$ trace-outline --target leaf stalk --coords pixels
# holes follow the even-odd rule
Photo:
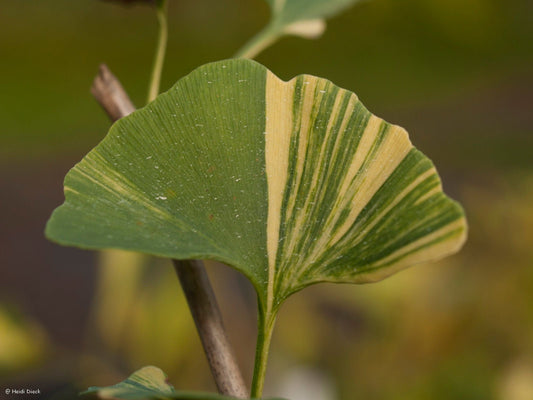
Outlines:
[[[147,102],[153,101],[159,93],[161,77],[164,63],[168,39],[168,0],[156,0],[156,11],[158,23],[158,34],[156,51],[153,64],[148,93]]]
[[[265,311],[262,307],[259,307],[258,326],[258,333],[257,337],[255,361],[251,392],[251,398],[261,398],[263,390],[270,346],[277,313],[270,308]]]
[[[234,58],[244,58],[253,59],[264,50],[276,42],[281,36],[277,30],[273,29],[271,25],[268,25],[262,30],[253,37],[234,55]]]

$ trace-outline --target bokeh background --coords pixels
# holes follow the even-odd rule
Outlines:
[[[282,309],[272,347],[266,393],[301,400],[406,400],[532,400],[533,392],[533,3],[528,0],[368,0],[329,21],[325,35],[316,41],[287,37],[257,58],[284,80],[301,73],[316,74],[355,92],[370,110],[387,120],[407,128],[415,145],[433,159],[442,177],[446,192],[463,203],[470,225],[470,238],[462,252],[439,263],[416,266],[375,285],[316,285],[292,297]],[[62,180],[68,169],[103,138],[110,124],[88,91],[100,63],[105,61],[120,79],[138,107],[144,104],[156,33],[155,17],[148,6],[125,7],[96,0],[1,1],[0,23],[0,399],[6,388],[40,388],[42,399],[69,399],[88,386],[114,384],[142,365],[154,364],[164,369],[177,388],[214,390],[201,347],[172,268],[166,261],[107,254],[105,266],[98,267],[99,254],[60,246],[45,241],[42,230],[51,211],[62,202]],[[164,89],[202,63],[230,57],[268,21],[268,7],[260,0],[170,0],[170,42],[163,80]],[[229,334],[247,379],[251,376],[255,338],[255,298],[251,286],[229,267],[209,264],[208,269],[220,301]]]

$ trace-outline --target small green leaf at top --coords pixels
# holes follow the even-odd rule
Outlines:
[[[271,24],[282,27],[298,22],[312,20],[329,18],[333,16],[361,0],[266,0],[272,11]]]
[[[311,39],[320,37],[326,29],[326,18],[331,17],[361,0],[266,0],[270,7],[271,11],[271,15],[269,23],[240,50],[235,56],[242,58],[255,58],[256,55],[285,35],[299,36],[304,38]]]
[[[269,23],[264,32],[272,37],[280,37],[284,35],[288,35],[299,36],[310,39],[320,37],[326,28],[325,19],[333,16],[361,0],[266,0],[271,9],[271,18]]]
[[[249,278],[257,291],[262,314],[274,315],[284,299],[301,289],[319,282],[364,283],[377,281],[412,265],[438,259],[458,251],[466,239],[466,223],[461,206],[443,193],[440,179],[432,162],[412,145],[405,130],[370,113],[354,94],[324,79],[302,74],[285,83],[263,66],[251,60],[233,59],[204,65],[178,81],[175,86],[147,106],[116,122],[102,142],[68,173],[65,179],[65,202],[54,212],[47,225],[46,237],[62,244],[91,249],[117,248],[177,259],[212,259],[231,265]]]
[[[140,400],[159,400],[166,399],[189,400],[235,400],[234,397],[225,396],[214,393],[209,393],[186,391],[177,391],[168,383],[166,374],[159,368],[152,366],[147,366],[140,369],[123,381],[113,386],[101,387],[91,387],[81,395],[88,395],[92,394],[101,399]],[[272,400],[284,400],[282,399],[269,399]]]

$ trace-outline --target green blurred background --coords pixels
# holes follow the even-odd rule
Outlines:
[[[533,400],[533,82],[533,1],[521,0],[367,0],[329,21],[325,35],[316,41],[287,37],[257,58],[284,80],[305,72],[324,77],[354,92],[377,115],[407,128],[415,145],[433,159],[442,177],[445,191],[464,204],[470,226],[469,241],[461,253],[441,262],[417,266],[375,285],[318,285],[293,296],[282,309],[271,353],[266,392],[296,399],[435,400]],[[125,7],[95,0],[2,1],[0,16],[0,398],[5,387],[40,388],[42,399],[70,399],[87,386],[113,384],[143,365],[152,364],[164,368],[177,388],[215,390],[174,272],[165,260],[144,260],[151,268],[137,269],[142,285],[131,284],[126,265],[110,265],[106,272],[96,267],[98,257],[94,253],[56,246],[43,239],[44,225],[53,208],[62,202],[62,180],[67,170],[104,137],[110,123],[88,91],[100,63],[105,61],[122,82],[137,106],[144,104],[156,33],[155,17],[148,6]],[[168,56],[163,77],[163,89],[201,64],[229,57],[268,21],[268,7],[260,0],[171,0]],[[219,265],[208,265],[228,329],[247,379],[250,379],[255,338],[255,300],[251,286],[233,270]]]

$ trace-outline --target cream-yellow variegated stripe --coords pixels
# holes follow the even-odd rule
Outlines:
[[[322,165],[325,161],[328,156],[326,150],[328,142],[331,137],[333,128],[335,123],[339,117],[340,111],[341,103],[344,97],[344,91],[339,91],[336,96],[333,107],[330,114],[326,130],[326,133],[321,145],[320,145],[318,165]],[[311,187],[317,187],[320,171],[317,167],[313,172],[311,183]],[[306,205],[308,205],[311,200],[309,197],[306,200]],[[305,157],[305,154],[301,154],[302,157]],[[305,214],[301,216],[305,218]],[[317,101],[321,101],[318,98]],[[323,91],[325,89],[320,89]],[[324,87],[325,85],[321,86]]]
[[[86,157],[85,168],[77,168],[73,173],[80,175],[80,176],[107,191],[121,201],[128,200],[144,207],[149,211],[157,215],[162,219],[166,221],[170,221],[181,226],[174,220],[169,212],[156,205],[154,199],[148,199],[144,193],[130,181],[125,178],[124,176],[109,168],[104,167],[106,164],[106,160],[96,152]],[[77,192],[71,188],[71,192]],[[66,185],[66,190],[70,189]]]
[[[432,261],[440,259],[448,255],[456,253],[465,243],[467,236],[467,231],[464,219],[460,219],[414,242],[383,259],[377,264],[355,277],[354,282],[377,282],[386,278],[391,275],[408,267],[419,263]],[[426,245],[426,249],[418,250]],[[391,264],[385,268],[386,264]]]
[[[327,280],[333,281],[369,279],[369,273],[384,276],[413,263],[439,257],[458,248],[462,239],[452,237],[453,231],[464,235],[465,223],[458,209],[454,211],[450,203],[442,213],[430,207],[443,191],[436,172],[429,161],[414,149],[404,128],[389,124],[368,112],[353,93],[337,88],[329,81],[305,75],[284,83],[268,71],[266,82],[266,171],[268,186],[268,212],[267,235],[269,281],[268,290],[269,298],[285,295],[314,281]],[[414,208],[427,209],[432,218],[426,225],[435,227],[433,233],[420,233],[416,220],[401,220],[404,231],[387,228],[388,220],[408,205],[413,213]],[[383,253],[374,263],[368,240],[375,241],[376,254]],[[347,263],[344,272],[339,271],[339,260],[347,255]],[[405,186],[398,186],[399,179],[405,182]],[[385,228],[384,235],[374,236]],[[328,196],[328,191],[336,196]]]
[[[428,199],[433,196],[440,192],[442,192],[442,186],[439,182],[439,185],[428,191],[420,197],[419,197],[415,203],[415,205],[417,205]],[[433,169],[432,173],[437,174],[437,170]]]
[[[334,123],[339,116],[341,101],[345,93],[343,90],[338,92],[328,121],[325,136],[319,150],[312,149],[309,151],[308,146],[310,133],[313,131],[310,124],[315,117],[312,115],[314,106],[320,103],[323,97],[326,92],[328,81],[319,79],[312,76],[304,76],[304,81],[303,104],[302,111],[300,116],[301,122],[298,128],[300,133],[299,138],[300,142],[297,155],[297,167],[294,172],[297,177],[297,188],[303,178],[303,171],[307,156],[310,151],[319,153],[318,165],[322,165],[327,155],[325,150],[328,140],[332,133],[332,128]],[[292,211],[294,219],[294,228],[290,237],[291,240],[288,252],[292,253],[299,239],[298,233],[300,228],[309,222],[309,215],[308,211],[312,197],[305,198],[305,202],[301,208],[297,210],[293,207],[299,194],[297,190],[290,193],[289,200],[291,205],[287,208]],[[318,184],[318,175],[322,172],[316,167],[312,173],[312,177],[309,184],[309,189],[317,188]],[[310,252],[308,259],[312,254]]]
[[[283,133],[290,137],[293,133],[292,130],[297,129],[301,132],[309,132],[311,129],[311,125],[312,120],[311,115],[319,96],[323,94],[319,90],[317,94],[317,84],[324,85],[324,81],[312,76],[302,75],[303,83],[301,112],[295,117],[298,118],[293,124],[288,131]],[[309,137],[305,134],[298,136],[299,141],[295,168],[292,172],[295,177],[295,188],[300,187],[303,176],[303,171],[306,160],[305,156],[309,143]],[[296,204],[298,191],[289,192],[286,208],[288,214],[296,220],[295,225],[305,223],[308,216],[304,208],[297,210],[295,204]],[[288,242],[286,253],[291,254],[295,253],[295,247],[298,241],[298,235],[294,234],[298,231],[292,230],[287,238]],[[293,88],[293,92],[286,92],[288,104],[292,104],[295,100],[295,88],[296,78],[289,82]],[[282,113],[292,114],[295,111],[291,108],[285,108]],[[288,191],[285,187],[283,191]]]
[[[357,183],[356,176],[367,157],[371,147],[375,142],[382,120],[372,115],[368,122],[357,150],[349,166],[345,177],[342,183],[339,191],[344,196],[338,197],[333,209],[337,211],[330,214],[325,227],[325,233],[316,247],[321,248],[326,245],[333,243],[339,240],[349,227],[345,224],[342,229],[342,234],[340,231],[333,233],[333,226],[340,216],[339,211],[349,207],[353,203],[354,189],[354,183]],[[350,215],[352,219],[358,215],[361,207],[357,209],[351,208]]]
[[[394,198],[390,205],[383,209],[366,228],[367,231],[371,229],[381,222],[382,218],[386,215],[395,207],[410,193],[421,183],[425,180],[436,174],[436,170],[432,168],[423,173],[419,176]],[[363,235],[359,235],[355,240],[351,240],[350,243],[353,246],[358,244],[364,237]],[[432,195],[441,190],[441,186],[439,185],[434,189],[427,192]]]
[[[308,132],[310,128],[311,118],[311,114],[315,101],[314,102],[315,86],[318,80],[316,77],[304,76],[303,79],[304,90],[302,96],[302,111],[297,115],[298,120],[294,124],[299,127],[300,132]],[[301,184],[302,174],[305,162],[305,157],[298,157],[295,170],[293,172],[296,177],[296,188]],[[299,135],[298,155],[304,155],[308,146],[308,135]],[[290,193],[287,206],[288,210],[294,210],[296,199],[296,193]],[[283,113],[292,113],[294,109],[285,109]],[[291,93],[291,99],[294,101],[295,92]],[[291,130],[287,133],[292,134],[292,126]]]
[[[412,147],[405,130],[398,127],[393,126],[375,156],[376,161],[379,165],[370,165],[365,175],[361,174],[361,179],[354,179],[346,180],[343,184],[342,193],[347,192],[351,194],[344,197],[339,209],[349,208],[350,212],[349,216],[345,222],[334,235],[332,239],[333,243],[338,241],[348,230],[353,224],[363,208],[367,204],[384,182],[403,159]],[[351,177],[360,170],[361,166],[372,146],[383,120],[372,115],[363,135],[363,146],[357,150],[353,161],[350,167],[350,175]],[[353,199],[356,195],[356,201]]]
[[[268,258],[268,274],[267,303],[272,305],[273,288],[279,239],[281,211],[284,191],[287,179],[288,170],[290,141],[293,123],[292,112],[286,112],[292,109],[294,94],[294,80],[290,82],[283,82],[268,70],[267,74],[265,95],[266,99],[265,150],[265,164],[268,188],[267,248]]]
[[[328,216],[328,220],[324,228],[324,234],[317,238],[316,243],[316,249],[320,249],[327,245],[332,239],[331,230],[335,220],[338,218],[338,214],[334,212]],[[351,94],[344,114],[342,117],[342,121],[338,132],[344,133],[346,129],[353,112],[355,105],[358,101],[356,94]],[[357,170],[354,168],[349,170],[347,177],[343,180],[346,185],[355,177]],[[333,149],[333,153],[338,153],[342,135],[338,135]],[[328,126],[328,131],[331,131],[333,119],[330,119]],[[339,208],[339,203],[343,198],[339,198],[337,203],[333,208],[334,210]],[[339,91],[337,98],[339,100],[342,96],[344,91]],[[339,106],[337,102],[335,103],[336,113],[340,112],[337,109]]]

